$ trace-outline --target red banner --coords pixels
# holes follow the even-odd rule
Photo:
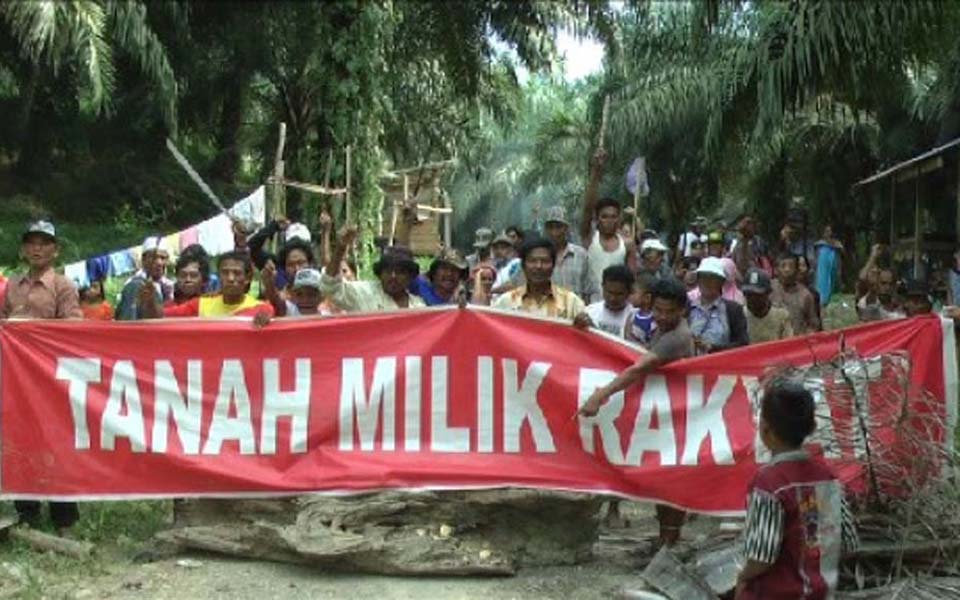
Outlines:
[[[389,488],[474,488],[516,486],[601,492],[664,502],[691,510],[718,513],[742,512],[746,486],[757,465],[753,397],[764,368],[779,364],[803,365],[834,358],[840,346],[838,333],[820,334],[674,363],[608,403],[595,418],[573,418],[579,403],[639,356],[637,350],[611,338],[558,323],[483,310],[453,308],[326,319],[279,320],[258,331],[242,320],[173,320],[144,323],[55,322],[10,322],[0,327],[0,491],[2,498],[126,498],[364,491]],[[938,399],[944,412],[955,419],[956,377],[952,327],[934,317],[878,323],[844,330],[845,345],[865,357],[902,349],[912,357],[911,379]],[[848,470],[856,457],[856,448],[840,449],[838,466]],[[951,440],[950,424],[933,434]]]

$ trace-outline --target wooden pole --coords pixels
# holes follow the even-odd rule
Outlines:
[[[441,217],[444,223],[444,232],[443,239],[445,248],[451,248],[452,246],[452,209],[449,196],[443,189],[440,192],[442,199],[444,209],[451,211]]]
[[[324,187],[329,189],[334,154],[332,146],[328,151],[328,154],[326,167],[324,181]]]
[[[895,210],[896,196],[896,190],[897,182],[895,176],[890,178],[891,184],[890,207],[890,233],[889,246],[892,253],[894,249],[896,242]]]
[[[640,192],[640,165],[638,165],[637,178],[633,200],[634,213],[633,236],[635,242],[639,237],[639,230],[640,218],[639,214]]]
[[[604,148],[605,136],[608,120],[610,100],[609,95],[605,95],[601,118],[601,124],[598,139],[598,148]]]
[[[268,219],[274,220],[281,216],[286,216],[285,188],[284,188],[285,164],[283,158],[284,148],[285,150],[286,126],[285,122],[281,122],[279,126],[279,138],[275,156],[274,167],[274,182],[272,188],[270,208],[268,212]],[[272,251],[277,252],[277,242],[275,239],[271,241]]]
[[[918,165],[916,172],[915,179],[915,224],[914,247],[913,274],[913,279],[920,279],[921,262],[922,258],[921,254],[923,233],[921,226],[921,211],[919,191],[921,173]]]
[[[960,243],[960,156],[958,156],[957,171],[956,203],[957,204],[956,211],[955,235],[954,244]],[[954,299],[954,302],[960,302],[960,299]]]
[[[391,228],[389,242],[390,240],[390,245],[394,245],[396,241],[395,239],[398,223],[399,213],[405,209],[409,196],[409,180],[408,175],[404,174],[403,177],[403,196],[400,203],[394,202],[393,205]]]
[[[351,205],[351,168],[352,164],[351,157],[351,146],[347,144],[345,151],[345,186],[346,190],[345,199],[345,219],[349,224],[351,221],[352,208]]]

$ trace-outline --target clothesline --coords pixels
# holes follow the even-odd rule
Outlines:
[[[176,260],[182,250],[190,245],[199,243],[210,256],[217,256],[234,249],[234,242],[231,218],[259,226],[264,225],[266,220],[266,205],[265,188],[261,185],[249,195],[235,203],[229,210],[229,216],[225,213],[221,213],[202,222],[180,231],[163,236],[163,244],[169,251],[171,260]],[[71,279],[80,287],[87,287],[90,282],[112,276],[123,276],[134,272],[140,268],[140,256],[143,248],[139,245],[67,264],[64,268],[65,276]]]

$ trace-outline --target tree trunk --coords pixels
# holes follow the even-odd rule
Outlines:
[[[230,80],[233,93],[226,93],[221,111],[217,137],[217,147],[218,153],[212,169],[215,178],[226,183],[231,183],[235,180],[240,162],[240,152],[239,135],[243,120],[243,114],[244,102],[243,91],[248,85],[250,77],[244,78],[242,70],[237,68]]]
[[[306,496],[284,499],[246,500],[185,500],[177,503],[177,528],[159,534],[161,540],[185,547],[243,557],[312,565],[331,570],[373,573],[421,575],[511,575],[521,566],[578,564],[590,557],[597,538],[598,514],[602,499],[593,495],[530,490],[508,489],[502,490],[425,492],[388,492],[351,496]]]

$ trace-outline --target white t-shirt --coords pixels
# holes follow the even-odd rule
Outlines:
[[[699,240],[702,244],[706,244],[708,237],[706,234],[697,234],[691,231],[688,231],[680,236],[677,247],[677,252],[685,258],[692,255],[691,243]]]
[[[586,311],[596,327],[601,330],[618,337],[625,337],[626,329],[632,322],[633,313],[635,309],[628,303],[620,312],[613,312],[607,308],[604,301],[600,301],[587,306]]]
[[[593,237],[588,249],[588,261],[591,278],[591,286],[594,291],[591,299],[596,300],[601,297],[599,292],[602,288],[602,273],[609,266],[626,264],[626,245],[624,239],[617,233],[618,245],[614,251],[610,252],[606,251],[601,244],[599,231],[594,231]]]

